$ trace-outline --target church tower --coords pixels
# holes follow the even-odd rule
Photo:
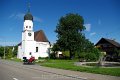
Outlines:
[[[23,30],[22,33],[22,55],[25,57],[29,58],[33,55],[35,51],[35,46],[34,48],[35,44],[34,37],[33,24],[33,16],[31,14],[29,8],[28,11],[25,15],[24,18]]]
[[[24,22],[23,29],[23,33],[25,33],[22,39],[23,40],[34,40],[34,36],[33,27],[33,16],[29,13],[31,12],[27,12],[27,13],[24,17]]]
[[[49,57],[49,53],[50,43],[47,38],[46,35],[45,35],[43,30],[39,30],[35,32],[33,30],[33,19],[34,21],[32,14],[30,12],[30,7],[28,4],[28,11],[25,15],[24,18],[23,27],[22,36],[22,40],[18,45],[18,49],[17,58],[22,59],[24,58],[22,57],[27,57],[25,58],[30,59],[31,56],[35,57],[35,59],[38,59],[39,57],[46,58],[44,57]]]

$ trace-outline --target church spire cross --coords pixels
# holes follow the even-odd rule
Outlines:
[[[30,2],[28,2],[27,5],[27,10],[28,10],[24,17],[24,20],[32,20],[33,22],[33,17],[31,13],[30,12]]]
[[[27,7],[28,5],[28,13],[30,13],[30,3],[29,1]]]

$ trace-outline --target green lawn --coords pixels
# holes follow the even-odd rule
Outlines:
[[[74,62],[76,61],[68,60],[48,60],[44,62],[39,62],[40,65],[43,66],[57,68],[63,69],[76,71],[85,72],[94,73],[108,75],[116,76],[120,76],[120,68],[108,68],[94,67],[88,67],[78,66],[74,65]]]

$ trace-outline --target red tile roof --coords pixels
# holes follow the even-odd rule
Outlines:
[[[47,35],[45,35],[43,30],[39,30],[39,31],[34,32],[34,40],[38,42],[49,42],[46,36]]]

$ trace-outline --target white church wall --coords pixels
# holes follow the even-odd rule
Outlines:
[[[49,57],[49,53],[48,48],[49,50],[50,46],[49,42],[42,42],[30,41],[26,40],[28,41],[22,41],[22,46],[19,46],[18,49],[18,58],[23,59],[23,57],[27,57],[28,60],[32,55],[33,57],[34,55],[35,59],[38,59],[40,57]],[[38,52],[36,52],[36,47],[38,47]],[[31,51],[31,55],[30,54]]]
[[[19,45],[18,48],[17,58],[22,59],[23,58],[22,55],[22,47],[23,46]]]
[[[22,41],[25,39],[24,32],[22,32]]]
[[[32,31],[24,31],[26,32],[22,32],[22,40],[34,40],[34,32]],[[31,33],[31,36],[28,36],[29,33]]]
[[[23,30],[33,30],[33,22],[30,20],[26,20],[25,19],[24,24]]]
[[[22,41],[22,54],[21,54],[23,58],[25,55],[25,41]]]
[[[35,41],[25,41],[25,52],[24,50],[25,54],[24,56],[27,57],[28,60],[31,56],[34,56],[35,50],[35,48],[36,44],[35,46]]]
[[[49,55],[48,47],[49,48],[50,47],[48,42],[36,42],[36,47],[38,47],[39,58],[40,57],[48,57]]]
[[[40,58],[39,57],[39,53],[35,52],[34,51],[34,55],[33,55],[35,58],[36,59]]]

